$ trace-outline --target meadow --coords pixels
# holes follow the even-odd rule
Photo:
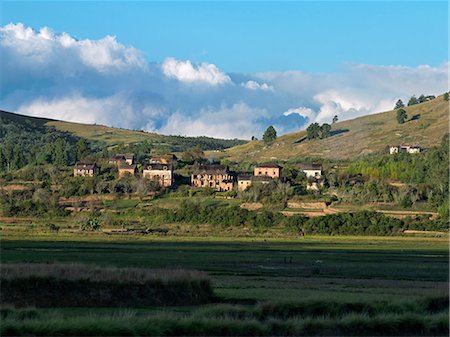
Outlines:
[[[116,309],[110,307],[86,308],[15,309],[7,306],[2,312],[2,335],[22,335],[26,334],[49,335],[78,335],[82,332],[88,335],[342,335],[446,335],[448,331],[448,238],[392,237],[312,236],[288,239],[265,238],[159,237],[134,235],[107,237],[98,232],[85,235],[61,233],[53,236],[47,235],[27,236],[21,239],[19,235],[2,235],[1,250],[2,263],[72,263],[104,267],[199,270],[208,274],[216,299],[210,304],[166,307],[139,305]]]

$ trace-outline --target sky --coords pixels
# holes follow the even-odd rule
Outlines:
[[[333,1],[245,2],[139,1],[131,2],[109,1],[50,1],[1,1],[0,6],[0,108],[29,115],[152,131],[166,134],[205,135],[226,138],[241,138],[260,137],[267,125],[274,125],[279,134],[303,129],[311,122],[330,122],[334,115],[343,120],[391,109],[397,99],[407,100],[411,95],[430,94],[439,95],[448,89],[448,1]]]

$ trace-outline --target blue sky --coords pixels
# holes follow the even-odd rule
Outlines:
[[[333,71],[339,68],[343,63],[416,66],[421,64],[438,65],[447,60],[448,22],[448,2],[366,1],[342,2],[338,1],[256,2],[109,2],[105,1],[87,2],[54,1],[14,2],[5,1],[2,6],[2,24],[22,22],[36,29],[47,25],[56,31],[69,32],[75,37],[97,39],[107,35],[115,35],[124,45],[131,45],[141,50],[149,61],[162,61],[168,56],[200,62],[206,61],[216,64],[226,72],[249,72],[299,70],[320,72]]]
[[[446,1],[378,1],[202,2],[167,2],[55,1],[49,2],[1,1],[0,6],[0,108],[25,114],[78,122],[93,123],[172,134],[213,136],[224,138],[241,138],[260,137],[267,126],[273,124],[280,134],[302,129],[313,122],[330,122],[335,114],[342,120],[389,110],[399,98],[406,100],[412,95],[429,94],[439,95],[448,90],[448,5]]]

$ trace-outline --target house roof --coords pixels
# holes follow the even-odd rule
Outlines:
[[[300,166],[301,170],[322,170],[322,165],[320,164],[301,164]]]
[[[73,167],[76,169],[94,169],[96,166],[94,162],[94,164],[88,163],[75,163],[77,164]]]
[[[223,165],[202,165],[194,172],[198,174],[204,173],[211,174],[228,174],[229,172],[228,167]]]
[[[171,164],[151,163],[153,164],[146,165],[144,169],[147,170],[170,170],[172,169],[172,165]]]
[[[245,180],[250,181],[252,179],[252,175],[239,175],[237,178],[238,181],[242,181]]]
[[[269,176],[253,176],[252,179],[252,181],[258,182],[273,181],[273,179]]]
[[[402,143],[401,145],[400,143],[400,147],[405,148],[420,148],[420,146],[407,144]]]
[[[120,170],[132,170],[136,169],[136,166],[134,165],[130,165],[122,163],[121,163],[118,168]]]
[[[121,160],[132,159],[134,158],[134,154],[130,153],[123,153],[125,154],[121,153],[123,154],[117,154],[112,156],[111,159],[114,160]]]
[[[265,163],[267,164],[262,164],[255,167],[260,168],[281,168],[279,169],[283,168],[279,165],[275,163]]]

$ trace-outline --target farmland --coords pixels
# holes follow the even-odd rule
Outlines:
[[[210,276],[213,288],[221,303],[228,303],[225,311],[254,310],[264,303],[308,303],[312,302],[331,303],[357,303],[393,305],[424,301],[431,298],[445,298],[448,294],[448,247],[446,238],[356,237],[308,237],[296,239],[236,238],[228,241],[224,238],[122,237],[107,240],[99,234],[83,237],[66,234],[55,238],[45,237],[29,237],[25,240],[12,236],[3,239],[1,249],[2,263],[50,263],[54,262],[92,264],[101,266],[132,267],[156,269],[184,268],[205,271]],[[95,314],[107,319],[108,315],[123,313],[123,309],[92,309],[85,311],[75,309],[53,308],[52,315],[64,315],[68,320]],[[165,309],[152,307],[127,308],[148,316],[165,314],[176,315],[183,311],[195,316],[201,306],[181,308],[175,307]]]

